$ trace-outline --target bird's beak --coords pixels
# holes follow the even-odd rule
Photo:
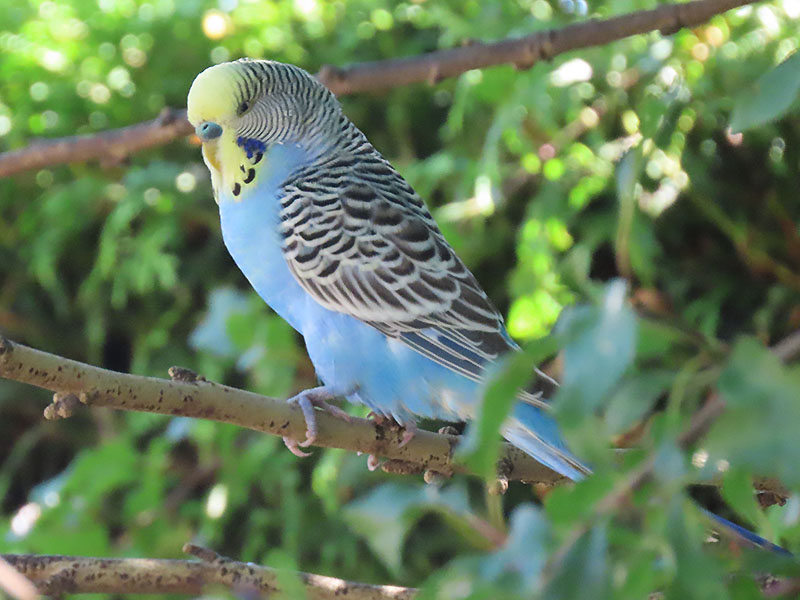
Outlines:
[[[219,124],[208,121],[203,121],[195,129],[195,133],[202,142],[209,142],[221,136],[223,130]]]
[[[202,149],[202,154],[206,163],[210,169],[220,172],[221,169],[219,161],[217,158],[216,148],[205,144],[203,144]]]

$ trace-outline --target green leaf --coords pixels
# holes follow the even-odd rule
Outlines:
[[[515,509],[510,519],[510,529],[506,543],[496,552],[486,557],[481,563],[481,576],[488,581],[496,581],[510,575],[519,576],[525,589],[531,591],[536,588],[547,559],[546,549],[550,538],[550,526],[541,511],[529,504],[522,504]]]
[[[550,596],[556,598],[582,598],[587,597],[587,591],[591,591],[591,598],[598,600],[609,596],[610,588],[610,576],[607,553],[608,549],[607,526],[604,522],[596,525],[574,542],[565,557],[560,568],[555,574],[548,590]]]
[[[278,591],[274,596],[277,600],[307,600],[306,589],[300,576],[296,562],[289,554],[280,549],[275,549],[270,551],[267,557],[266,564],[272,567],[276,570],[276,576]]]
[[[776,119],[783,115],[788,111],[800,92],[800,52],[795,52],[791,56],[762,76],[749,88],[743,91],[739,96],[733,110],[730,125],[733,132],[740,132]]]
[[[517,395],[532,379],[535,366],[556,350],[556,339],[549,337],[533,342],[523,351],[510,354],[490,380],[483,395],[474,419],[470,424],[458,448],[457,459],[462,461],[474,472],[486,478],[493,478],[496,474],[496,465],[499,458],[501,441],[499,430],[515,402]]]
[[[667,598],[725,598],[723,579],[718,563],[702,548],[702,540],[706,537],[705,528],[696,517],[696,513],[683,496],[676,496],[671,502],[668,508],[668,517],[666,521],[666,537],[671,544],[676,568],[670,585],[665,589]]]
[[[636,319],[625,298],[625,282],[618,280],[608,284],[601,306],[577,306],[566,309],[557,326],[557,334],[567,341],[563,351],[564,373],[562,384],[554,403],[559,414],[581,415],[590,414],[596,409],[633,360],[636,340]]]
[[[520,504],[510,516],[510,530],[506,542],[496,551],[480,556],[459,557],[433,575],[420,590],[419,600],[438,600],[444,598],[461,598],[472,600],[521,600],[539,596],[543,571],[547,558],[547,552],[552,540],[548,522],[537,508],[530,504]]]
[[[232,316],[245,313],[248,306],[248,296],[240,291],[230,287],[221,287],[211,291],[209,294],[207,311],[203,319],[192,332],[189,338],[189,342],[193,348],[206,351],[216,356],[231,358],[235,358],[237,349],[229,332],[228,323]]]
[[[544,503],[547,516],[554,526],[570,526],[578,516],[590,514],[596,505],[614,486],[618,476],[603,472],[587,478],[572,486],[561,486],[554,489],[547,495]]]
[[[614,433],[622,433],[639,421],[652,409],[658,397],[668,388],[674,377],[674,373],[666,371],[649,371],[651,372],[636,373],[622,381],[611,397],[605,414],[605,418],[610,431]]]
[[[623,265],[627,269],[630,265],[631,260],[630,253],[631,239],[633,226],[636,215],[636,191],[643,165],[643,155],[642,144],[638,144],[627,151],[618,164],[616,171],[616,186],[619,205],[615,243],[616,263]]]
[[[388,483],[378,487],[365,496],[350,503],[344,507],[343,517],[352,530],[365,539],[375,554],[395,573],[402,572],[402,553],[404,542],[410,530],[420,517],[427,512],[434,511],[451,515],[468,512],[469,508],[464,491],[457,487],[451,487],[441,490],[434,486],[422,487]]]
[[[797,434],[797,425],[800,421],[800,371],[795,367],[786,367],[761,343],[751,338],[742,338],[735,346],[726,367],[718,381],[718,390],[727,404],[726,410],[711,429],[706,441],[706,447],[710,454],[709,463],[714,465],[724,461],[762,476],[774,476],[789,486],[800,484],[800,474],[795,467],[800,461],[800,438]]]
[[[756,502],[753,486],[752,478],[746,470],[734,467],[725,474],[721,490],[723,498],[741,515],[752,523],[764,522],[764,518]]]

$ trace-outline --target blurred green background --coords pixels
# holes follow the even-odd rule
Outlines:
[[[446,236],[506,316],[510,333],[565,383],[555,400],[567,437],[598,471],[590,481],[546,494],[517,483],[503,499],[485,494],[482,480],[459,476],[437,489],[415,478],[367,472],[364,458],[333,450],[315,450],[312,459],[298,460],[277,439],[209,422],[92,410],[60,423],[42,421],[47,393],[0,379],[0,550],[109,556],[179,557],[185,541],[201,543],[233,558],[366,581],[425,586],[430,598],[587,597],[641,598],[658,589],[673,597],[760,597],[750,577],[720,577],[723,572],[745,572],[762,558],[703,549],[704,530],[683,491],[687,483],[717,477],[731,516],[795,550],[800,549],[800,463],[800,373],[779,363],[765,348],[800,328],[800,76],[799,0],[778,0],[731,11],[705,25],[667,37],[654,33],[561,56],[523,72],[507,66],[466,73],[459,78],[341,99],[349,116],[428,202]],[[112,165],[76,164],[26,172],[0,181],[0,333],[28,345],[120,371],[165,376],[169,365],[188,366],[209,378],[278,397],[315,385],[314,373],[298,338],[251,290],[223,248],[209,182],[196,141],[186,138]],[[182,107],[193,76],[211,64],[248,55],[293,62],[313,72],[320,67],[417,54],[475,39],[492,40],[657,6],[642,0],[373,1],[28,0],[0,3],[0,150],[16,149],[39,139],[97,132],[154,118],[163,107]],[[590,507],[649,453],[658,455],[656,478],[621,513],[586,522]],[[700,447],[681,453],[673,442],[703,399],[716,388],[730,408]],[[752,474],[780,476],[789,489],[787,504],[760,511],[749,486]],[[659,409],[621,466],[606,450],[655,409]],[[542,566],[572,531],[586,529],[564,561],[542,576]],[[490,435],[471,459],[480,471],[497,449]],[[511,536],[501,549],[475,525],[476,520]],[[532,508],[544,495],[544,513]]]

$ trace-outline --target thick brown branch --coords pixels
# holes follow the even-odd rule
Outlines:
[[[208,551],[207,561],[125,558],[100,558],[48,555],[1,555],[13,567],[35,583],[41,593],[57,596],[67,593],[144,594],[183,594],[200,595],[209,586],[222,586],[243,596],[254,591],[265,597],[270,596],[278,590],[278,579],[276,571],[268,567],[226,559]],[[416,595],[416,589],[393,586],[373,585],[348,581],[337,578],[305,573],[297,573],[310,600],[326,600],[343,597],[354,600],[409,600]],[[197,548],[187,545],[186,550],[194,554]]]
[[[529,68],[541,60],[548,60],[559,54],[577,49],[602,45],[634,35],[659,30],[665,34],[704,23],[713,16],[756,0],[697,0],[689,3],[666,4],[657,8],[602,20],[591,20],[518,38],[489,43],[476,43],[415,56],[362,63],[343,68],[325,65],[316,76],[337,95],[342,95],[380,90],[422,82],[434,83],[446,78],[457,76],[467,71],[502,64],[512,64],[519,68]],[[134,152],[167,143],[192,131],[184,111],[167,109],[157,119],[136,125],[97,134],[36,143],[21,149],[0,154],[0,177],[52,165],[93,160],[115,164]]]
[[[193,381],[170,380],[119,373],[88,365],[11,342],[0,336],[0,377],[26,383],[56,392],[55,402],[44,412],[48,418],[68,417],[81,404],[125,410],[201,418],[234,424],[261,432],[303,440],[305,436],[306,425],[301,410],[294,404],[200,379]],[[452,452],[458,437],[420,430],[409,443],[402,445],[402,432],[365,419],[353,418],[350,424],[325,412],[317,412],[319,430],[315,446],[332,447],[390,458],[389,466],[406,465],[405,472],[429,470],[444,473],[461,470],[452,460]],[[507,478],[534,482],[555,483],[564,478],[507,443],[503,455],[510,467]]]

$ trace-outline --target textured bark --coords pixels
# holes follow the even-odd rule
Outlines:
[[[267,597],[279,590],[277,571],[269,567],[235,561],[220,556],[212,551],[187,544],[183,549],[204,559],[199,561],[131,558],[102,558],[48,555],[0,555],[20,573],[36,584],[41,593],[57,597],[65,594],[88,593],[123,594],[183,594],[200,595],[210,586],[222,586],[243,597],[252,597],[253,593]],[[304,586],[309,600],[325,600],[344,597],[350,600],[409,600],[417,595],[414,588],[366,584],[302,572],[296,574]]]
[[[0,377],[26,383],[55,392],[54,402],[45,409],[45,417],[51,419],[66,418],[84,405],[206,419],[233,424],[266,433],[301,440],[305,439],[306,425],[300,408],[295,404],[185,375],[187,370],[170,369],[175,379],[171,380],[120,373],[85,364],[9,341],[0,336]],[[458,437],[419,430],[410,442],[402,444],[403,430],[387,425],[379,425],[367,419],[353,418],[348,422],[320,410],[316,414],[319,430],[315,446],[338,448],[393,459],[390,468],[400,464],[417,465],[416,472],[431,471],[448,474],[463,469],[452,460],[453,450],[458,441]],[[508,466],[507,479],[547,483],[556,483],[564,478],[507,443],[502,454],[503,464]]]

